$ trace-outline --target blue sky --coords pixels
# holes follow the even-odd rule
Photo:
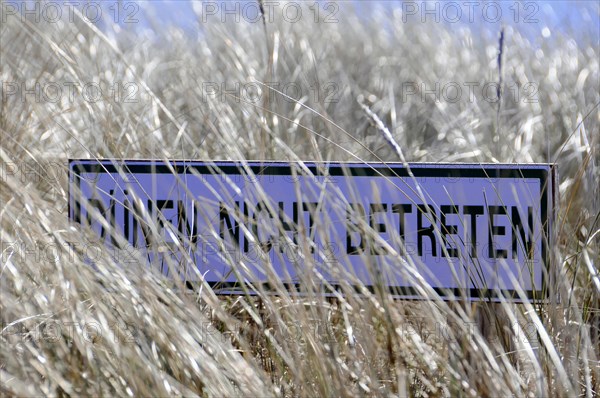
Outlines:
[[[314,19],[317,13],[321,19],[329,16],[342,21],[350,15],[357,15],[368,22],[375,8],[388,12],[394,8],[402,11],[401,17],[406,24],[435,23],[443,23],[456,28],[467,26],[475,30],[488,30],[495,35],[504,26],[511,26],[532,38],[555,36],[559,32],[567,33],[577,40],[591,37],[596,45],[600,45],[600,1],[592,0],[559,1],[495,0],[405,1],[398,0],[380,1],[366,1],[350,0],[333,2],[325,0],[293,0],[286,4],[303,4],[311,9],[304,8],[302,17]],[[101,7],[102,18],[95,22],[104,30],[111,31],[111,21],[132,29],[142,29],[151,28],[156,36],[170,26],[177,26],[192,37],[201,31],[203,23],[226,19],[230,21],[237,17],[241,23],[263,23],[258,13],[257,1],[241,0],[230,1],[216,0],[111,0],[58,1],[50,0],[42,3],[42,12],[52,13],[52,4],[68,4],[66,8],[75,6],[79,11],[86,11],[91,19],[99,12],[93,7]],[[264,0],[266,12],[281,20],[286,2],[282,0]],[[22,10],[37,6],[33,0],[5,0],[2,5],[1,13],[8,14],[13,11],[6,8],[15,3]],[[293,19],[295,12],[294,7],[289,7],[287,16]],[[228,14],[225,9],[234,10],[237,4],[238,10],[237,15]],[[63,9],[63,19],[67,18],[68,10]],[[267,5],[279,3],[277,7]]]
[[[422,19],[426,19],[426,23],[433,23],[436,16],[440,18],[440,22],[455,26],[468,25],[474,28],[489,28],[497,31],[501,25],[511,25],[521,31],[536,36],[542,33],[547,28],[544,33],[561,31],[577,34],[583,32],[590,34],[587,28],[591,27],[596,36],[600,34],[599,3],[591,0],[581,1],[492,1],[480,0],[478,5],[471,6],[471,11],[465,0],[432,2],[414,1],[403,2],[399,1],[338,1],[338,9],[334,18],[343,19],[346,12],[358,12],[367,17],[374,4],[386,8],[397,8],[404,9],[407,22],[420,23]],[[140,14],[160,22],[160,26],[176,25],[191,33],[198,30],[200,21],[193,9],[212,12],[207,18],[218,20],[222,18],[235,18],[225,13],[225,8],[233,9],[236,2],[213,1],[205,2],[194,0],[156,0],[152,1],[136,1],[140,6]],[[241,11],[246,6],[246,12],[242,11],[241,23],[253,19],[257,9],[252,1],[239,1]],[[320,16],[324,17],[337,10],[327,2],[320,0],[318,5]],[[461,14],[459,19],[455,5],[459,5]],[[276,16],[281,16],[281,6],[278,11],[274,11]],[[292,18],[295,11],[290,7],[289,13]],[[313,17],[315,12],[313,7],[308,17]],[[314,0],[303,2],[315,5]],[[469,21],[469,12],[472,12],[473,18]],[[426,10],[435,10],[427,15]],[[144,16],[139,19],[148,19]]]

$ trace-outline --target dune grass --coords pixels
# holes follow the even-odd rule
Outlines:
[[[521,33],[518,26],[504,28],[501,100],[481,88],[498,80],[498,30],[401,21],[403,15],[373,7],[367,15],[358,14],[350,3],[341,3],[337,24],[305,18],[292,24],[280,19],[252,24],[199,19],[196,35],[150,21],[158,36],[110,25],[101,30],[75,13],[74,21],[59,24],[8,15],[0,27],[2,98],[0,117],[1,204],[0,332],[0,391],[10,396],[291,396],[596,396],[600,390],[600,219],[600,80],[598,26],[582,27],[584,35],[554,31],[549,38]],[[336,297],[323,297],[315,274],[307,274],[301,298],[272,280],[275,295],[259,287],[257,295],[217,296],[208,287],[191,293],[153,272],[135,251],[116,252],[99,244],[92,232],[67,220],[68,158],[206,159],[307,161],[556,162],[560,175],[560,200],[553,238],[551,299],[548,305],[444,301],[423,285],[423,301],[398,301],[382,290],[356,292],[348,283]],[[308,266],[314,266],[308,245],[298,246]],[[455,101],[451,88],[458,86],[463,90]],[[24,93],[38,82],[42,92]],[[439,85],[438,95],[426,94]],[[468,96],[468,84],[477,88]]]

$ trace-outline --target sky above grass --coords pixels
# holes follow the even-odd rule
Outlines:
[[[266,13],[271,13],[274,19],[293,21],[296,14],[295,4],[304,4],[302,18],[345,22],[351,17],[357,16],[366,23],[378,24],[384,30],[391,19],[379,16],[394,15],[396,21],[400,21],[408,26],[442,24],[453,30],[471,29],[475,33],[474,38],[485,42],[498,41],[499,33],[505,27],[507,40],[518,32],[528,40],[541,46],[557,40],[558,45],[563,45],[562,36],[575,41],[579,47],[591,46],[595,48],[600,47],[600,2],[591,0],[565,1],[489,1],[485,0],[433,1],[341,1],[335,2],[319,0],[295,1],[289,2],[264,0]],[[119,10],[118,21],[121,28],[141,31],[140,40],[162,42],[163,33],[170,29],[177,28],[194,42],[203,36],[203,24],[238,21],[242,24],[254,24],[263,27],[256,1],[245,1],[158,0],[146,1],[109,0],[102,5],[113,8],[103,14],[111,17],[109,23],[103,25],[102,29],[118,36],[114,30],[115,10]],[[136,23],[126,23],[127,15],[132,15]]]
[[[333,23],[356,16],[368,23],[380,24],[387,18],[379,18],[379,14],[394,14],[395,20],[408,25],[421,24],[443,24],[456,29],[467,27],[475,31],[487,32],[495,35],[504,27],[511,27],[531,39],[539,38],[548,39],[561,34],[566,34],[578,41],[583,40],[591,41],[596,46],[600,45],[600,2],[595,0],[555,1],[526,1],[507,0],[497,1],[480,0],[436,1],[357,1],[297,0],[293,1],[263,0],[265,12],[268,18],[292,23],[299,18],[320,21],[326,20]],[[55,6],[62,6],[62,19],[73,18],[71,9],[75,8],[108,33],[117,33],[122,28],[145,32],[150,37],[160,38],[162,32],[173,27],[181,29],[183,33],[192,37],[202,34],[204,24],[223,21],[232,22],[262,24],[257,1],[165,0],[108,0],[64,1],[48,0],[37,4],[32,0],[21,1],[5,0],[0,10],[3,18],[17,10],[24,12],[38,7],[38,14],[51,18],[56,13]]]
[[[541,34],[546,37],[556,32],[570,33],[576,35],[595,35],[597,41],[600,34],[599,2],[593,1],[474,1],[472,6],[466,1],[436,1],[432,2],[412,1],[343,1],[335,3],[324,1],[311,1],[296,1],[296,4],[311,4],[313,9],[304,12],[303,18],[314,18],[318,11],[320,18],[342,19],[346,13],[357,13],[367,19],[377,8],[387,11],[398,9],[404,23],[441,23],[458,27],[469,26],[475,29],[499,30],[503,26],[511,26],[526,34],[536,36]],[[153,27],[177,26],[191,33],[199,30],[201,24],[213,20],[234,20],[237,16],[241,23],[257,20],[256,15],[257,8],[254,1],[227,2],[219,1],[158,0],[154,1],[137,1],[140,7],[140,13],[145,15],[144,19],[155,21]],[[271,1],[265,0],[265,4],[276,3],[280,5],[278,9],[273,8],[274,17],[283,17],[283,1]],[[295,10],[292,5],[286,11],[290,20],[295,19]],[[235,13],[227,13],[236,10],[236,2],[239,12]]]

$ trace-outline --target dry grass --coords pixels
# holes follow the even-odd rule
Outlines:
[[[481,90],[469,99],[465,82],[498,82],[497,32],[480,32],[470,25],[456,31],[443,24],[403,23],[400,14],[377,11],[359,17],[348,3],[342,3],[338,24],[315,23],[310,17],[293,24],[280,20],[261,24],[200,22],[198,36],[193,40],[175,28],[160,27],[160,41],[126,30],[108,36],[81,18],[59,25],[8,16],[0,27],[3,93],[0,120],[2,266],[0,272],[0,392],[14,396],[165,396],[169,395],[232,396],[596,396],[600,390],[600,283],[598,274],[600,230],[600,181],[599,122],[600,82],[598,26],[580,27],[584,34],[555,33],[549,38],[524,36],[517,27],[505,29],[502,65],[503,82],[519,85],[517,100],[507,89],[500,104],[484,100]],[[333,298],[319,297],[314,277],[306,277],[307,296],[299,298],[277,287],[277,295],[218,297],[208,289],[188,295],[147,269],[144,260],[129,256],[116,258],[108,249],[90,245],[95,240],[90,232],[69,223],[66,215],[67,158],[129,158],[248,159],[398,161],[398,152],[381,131],[386,128],[408,161],[557,162],[560,172],[560,201],[553,254],[552,300],[550,305],[443,302],[432,294],[426,302],[397,302],[384,292],[350,294]],[[269,90],[269,102],[251,100],[246,93],[207,96],[206,85],[259,82],[264,91],[268,76],[280,83],[279,90]],[[409,82],[428,88],[456,81],[464,93],[456,102],[406,92]],[[57,84],[64,89],[58,101],[12,92],[14,84],[31,86]],[[101,85],[105,97],[87,102],[80,88],[91,82]],[[281,87],[294,82],[302,90],[301,98],[287,99]],[[487,331],[472,327],[486,317]],[[133,103],[124,100],[130,90],[137,90]],[[597,21],[598,7],[586,2]],[[120,98],[108,93],[117,83]],[[73,99],[66,93],[76,83]],[[85,256],[94,256],[94,270]]]

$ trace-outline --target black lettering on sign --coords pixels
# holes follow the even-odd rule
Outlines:
[[[101,216],[108,220],[107,217],[107,211],[104,206],[104,202],[100,199],[89,199],[88,201],[90,208],[87,212],[86,220],[88,226],[92,226],[92,213],[91,208],[95,208],[99,212]],[[106,231],[103,224],[100,235],[101,239],[105,239]]]
[[[405,241],[405,213],[412,213],[412,204],[392,204],[392,213],[398,214],[399,218],[399,230],[398,232],[401,239]]]
[[[349,204],[346,211],[346,254],[352,255],[363,254],[366,248],[366,243],[361,232],[361,228],[358,222],[353,221],[357,216],[364,220],[366,217],[364,207],[360,204]],[[354,239],[357,235],[359,240],[357,244],[354,243]]]
[[[252,230],[262,250],[266,253],[270,251],[274,243],[274,236],[266,234],[269,237],[264,240],[263,241],[261,235],[265,236],[265,234],[259,234],[259,224],[262,225],[261,231],[266,229],[268,229],[264,227],[268,225],[265,220],[261,220],[261,214],[265,219],[264,214],[266,214],[266,218],[272,219],[273,218],[264,202],[261,201],[256,204],[253,220],[253,226]]]
[[[315,217],[312,216],[315,215],[318,206],[318,202],[302,202],[302,208],[303,212],[308,212],[308,230],[309,242],[315,242],[316,227],[317,223],[315,221]],[[310,252],[313,253],[315,252],[315,245],[311,244]]]
[[[279,247],[280,253],[283,253],[286,246],[286,233],[291,231],[293,244],[298,245],[298,232],[297,228],[298,216],[298,206],[296,202],[292,203],[293,213],[292,222],[287,222],[284,210],[284,202],[278,202],[279,212],[279,219],[281,224],[281,228],[279,228]]]
[[[467,205],[463,207],[463,214],[470,216],[470,235],[471,257],[475,259],[478,257],[477,254],[477,216],[484,214],[484,207],[477,205]]]
[[[418,256],[423,256],[423,241],[424,237],[429,237],[431,244],[432,256],[437,256],[437,247],[434,228],[436,223],[437,217],[435,210],[432,206],[426,205],[418,205],[417,226],[417,242]],[[429,216],[430,213],[433,217],[433,221],[428,219],[429,227],[424,227],[423,223],[423,219]]]
[[[233,237],[235,243],[239,248],[240,231],[240,227],[238,221],[235,216],[230,215],[227,208],[223,202],[219,202],[219,235],[222,241],[226,241],[226,237]],[[239,217],[239,202],[235,201],[235,211],[237,216]]]
[[[198,222],[194,219],[190,219],[185,209],[185,202],[181,200],[176,201],[168,199],[169,200],[158,200],[154,201],[150,200],[147,201],[147,207],[159,230],[159,237],[162,230],[166,229],[165,220],[174,227],[175,230],[179,232],[178,238],[181,244],[190,242],[196,244],[198,239]],[[177,215],[169,218],[165,216],[165,210],[175,210]],[[191,201],[192,206],[194,209],[194,213],[198,214],[195,202]],[[144,234],[145,236],[149,237],[148,235]]]
[[[369,216],[369,225],[375,232],[382,233],[386,233],[386,223],[376,222],[376,215],[382,213],[387,213],[388,205],[384,203],[371,203],[369,207],[370,211]],[[389,253],[385,250],[383,246],[379,245],[373,240],[370,245],[370,255],[384,255]]]
[[[495,249],[495,245],[494,236],[503,236],[506,234],[506,230],[505,226],[500,226],[495,224],[495,215],[506,215],[507,213],[505,206],[488,206],[489,227],[488,240],[488,254],[489,258],[504,259],[508,258],[508,251],[504,249]]]
[[[448,237],[448,235],[457,235],[458,231],[458,228],[456,224],[448,225],[446,218],[448,214],[458,214],[458,209],[456,206],[444,205],[440,207],[440,213],[441,235],[443,243],[447,251],[443,250],[442,251],[441,255],[446,257],[446,251],[449,257],[458,257],[458,249],[454,246],[451,245],[451,241]]]
[[[530,260],[533,259],[533,232],[534,228],[533,219],[533,207],[527,207],[528,216],[527,217],[528,221],[527,236],[525,234],[525,229],[523,225],[522,220],[517,207],[513,206],[511,213],[511,223],[514,229],[512,237],[512,250],[514,259],[518,261],[518,236],[520,236],[525,254],[525,258]]]

